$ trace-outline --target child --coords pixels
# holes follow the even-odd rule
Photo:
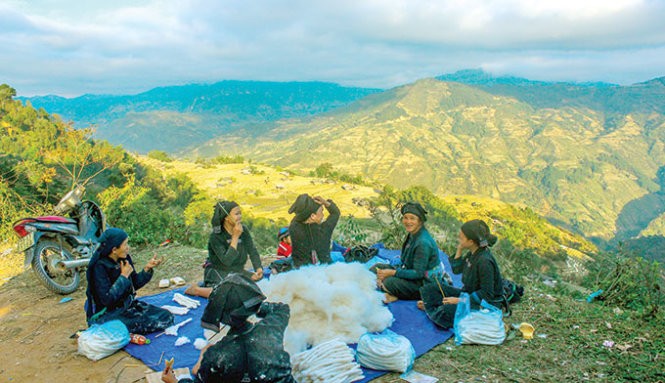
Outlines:
[[[289,234],[289,231],[287,227],[284,227],[279,230],[278,237],[279,243],[277,251],[277,258],[278,260],[287,258],[291,256],[292,251],[291,238]]]

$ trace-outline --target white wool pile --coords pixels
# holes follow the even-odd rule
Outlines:
[[[287,303],[290,307],[291,315],[284,342],[286,351],[292,355],[306,349],[307,345],[316,345],[331,339],[338,338],[347,343],[356,343],[361,335],[367,332],[381,331],[391,325],[393,321],[392,313],[382,304],[383,294],[376,290],[376,276],[359,263],[336,263],[331,265],[311,266],[273,276],[269,281],[262,281],[259,285],[269,301]]]

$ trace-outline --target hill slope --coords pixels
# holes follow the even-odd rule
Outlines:
[[[335,84],[316,82],[289,82],[223,81],[214,84],[161,87],[136,95],[113,96],[103,95],[87,95],[70,99],[54,96],[18,98],[29,101],[35,108],[44,108],[48,113],[60,115],[63,119],[73,121],[78,128],[93,125],[97,128],[96,137],[106,139],[115,144],[122,144],[126,149],[143,153],[156,149],[172,152],[201,143],[239,127],[270,122],[280,119],[309,116],[336,108],[378,91],[374,89],[343,87]]]
[[[629,202],[658,191],[661,187],[654,181],[658,167],[665,163],[665,115],[654,111],[647,114],[639,112],[610,116],[603,111],[585,107],[540,108],[512,97],[500,96],[466,85],[428,79],[367,97],[351,105],[306,121],[279,121],[274,129],[257,136],[250,130],[239,130],[208,143],[195,151],[195,155],[213,155],[222,151],[239,153],[264,162],[301,170],[309,170],[326,161],[347,174],[359,174],[374,180],[399,187],[423,185],[440,194],[467,194],[488,196],[508,202],[522,202],[551,219],[564,223],[570,228],[590,236],[611,239],[618,230],[617,220]]]

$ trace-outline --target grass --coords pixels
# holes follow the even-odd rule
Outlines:
[[[414,368],[418,372],[437,377],[443,382],[619,382],[627,381],[648,382],[665,381],[665,327],[662,316],[650,321],[645,321],[632,312],[605,305],[601,302],[586,303],[585,297],[591,292],[578,286],[560,283],[554,288],[545,285],[538,280],[527,281],[525,295],[520,303],[513,305],[513,315],[503,321],[508,325],[529,322],[536,328],[536,336],[531,340],[523,340],[518,332],[512,329],[503,345],[497,346],[454,345],[453,339],[435,348],[416,360]],[[165,249],[148,248],[135,252],[136,264],[143,265],[154,251],[168,260],[156,272],[155,279],[173,277],[171,271],[176,270],[188,281],[202,279],[202,271],[199,266],[206,256],[206,251],[176,245]],[[395,382],[402,381],[395,372],[379,378],[376,382]],[[604,346],[605,341],[615,342],[612,348]],[[264,258],[262,263],[267,264],[269,258]]]
[[[546,286],[537,279],[526,283],[526,293],[521,302],[513,306],[513,316],[505,319],[507,325],[529,322],[536,328],[536,336],[531,340],[524,340],[513,330],[502,346],[455,346],[452,339],[417,359],[414,366],[416,371],[439,378],[443,382],[574,382],[665,381],[665,329],[662,316],[646,322],[632,312],[605,305],[601,302],[588,303],[584,299],[589,292],[577,286],[560,283],[554,288]],[[150,247],[131,250],[136,263],[139,268],[154,254],[165,258],[165,263],[155,270],[154,280],[179,276],[190,282],[202,280],[201,265],[207,255],[207,251],[174,244],[165,248]],[[398,374],[392,373],[379,378],[376,382],[401,382]],[[142,294],[159,292],[156,284],[142,288]],[[614,341],[613,347],[603,346],[604,341]],[[269,257],[264,257],[263,264],[269,263]]]

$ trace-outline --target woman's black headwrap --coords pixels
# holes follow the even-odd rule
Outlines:
[[[414,202],[407,202],[402,206],[401,211],[402,216],[407,213],[410,213],[418,216],[423,223],[427,221],[427,211],[423,208],[421,204]]]
[[[86,274],[88,285],[86,291],[87,301],[86,312],[87,318],[91,317],[94,313],[92,291],[92,282],[93,276],[91,275],[95,265],[101,257],[106,257],[111,253],[114,248],[119,248],[128,237],[128,235],[124,230],[117,228],[109,228],[104,231],[100,238],[100,244],[99,246],[93,255],[87,267]]]
[[[219,322],[235,328],[243,326],[248,318],[252,315],[257,313],[261,304],[266,298],[261,291],[256,283],[245,277],[239,274],[233,273],[227,276],[220,284],[215,287],[208,298],[208,302],[201,319],[202,326],[219,332]]]
[[[468,239],[472,240],[480,247],[490,247],[494,245],[497,241],[497,237],[495,235],[491,234],[488,225],[484,221],[476,219],[467,222],[462,225],[461,230]]]
[[[232,201],[222,201],[216,203],[214,207],[214,211],[213,216],[211,222],[214,233],[221,233],[222,228],[224,224],[224,220],[230,213],[233,208],[239,206],[236,202]]]
[[[297,197],[295,201],[289,209],[287,213],[295,213],[295,220],[299,222],[303,222],[307,220],[311,215],[317,212],[321,205],[317,203],[314,199],[307,194],[302,194]]]

